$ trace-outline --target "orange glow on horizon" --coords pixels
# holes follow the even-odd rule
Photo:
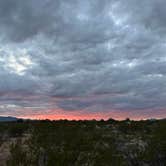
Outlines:
[[[123,120],[127,118],[129,118],[135,120],[141,120],[148,119],[152,118],[161,119],[165,117],[166,117],[165,113],[163,111],[164,115],[163,114],[155,115],[150,114],[152,113],[146,114],[142,114],[138,112],[132,111],[116,111],[118,110],[107,112],[95,112],[77,111],[73,111],[55,110],[50,110],[48,114],[38,114],[32,115],[18,116],[19,118],[32,119],[43,120],[41,119],[58,120],[62,119],[73,120],[90,120],[94,119],[98,120],[102,119],[107,120],[107,119],[112,118],[118,120]]]

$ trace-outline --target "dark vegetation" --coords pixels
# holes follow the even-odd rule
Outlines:
[[[55,121],[51,121],[47,120],[43,121],[28,121],[6,122],[0,123],[0,147],[7,140],[14,139],[14,141],[10,141],[9,149],[10,153],[6,160],[6,165],[9,166],[166,166],[166,120],[129,121],[129,119],[122,121],[117,121],[110,119],[106,121],[100,120],[102,121],[69,121],[65,120]]]

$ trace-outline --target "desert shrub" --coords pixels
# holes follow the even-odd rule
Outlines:
[[[27,154],[25,150],[24,150],[22,145],[21,140],[19,140],[15,143],[12,143],[10,147],[10,154],[9,158],[7,162],[7,166],[29,166],[29,161],[27,159]]]
[[[108,121],[69,121],[65,120],[57,121],[51,121],[47,120],[43,121],[28,122],[29,126],[24,123],[13,123],[8,126],[8,130],[15,135],[20,135],[28,130],[30,137],[28,140],[25,149],[25,143],[17,142],[11,145],[11,155],[8,161],[8,166],[36,166],[40,165],[49,166],[76,166],[80,165],[105,166],[122,166],[131,165],[131,163],[137,163],[137,165],[143,165],[146,163],[149,165],[160,166],[164,166],[166,159],[166,134],[165,130],[166,126],[166,121],[155,121],[157,122],[143,121],[137,122],[129,120],[112,122],[112,120]],[[143,150],[139,150],[141,145]],[[142,146],[139,140],[143,142]],[[146,132],[147,129],[150,132]],[[145,150],[144,147],[144,142],[145,144]]]
[[[156,122],[155,127],[152,123],[153,127],[151,129],[152,131],[150,136],[147,140],[148,145],[145,151],[139,157],[144,161],[152,165],[153,164],[155,166],[161,165],[162,166],[166,165],[166,129],[166,121],[163,120],[163,121]]]
[[[8,132],[9,136],[14,137],[18,137],[22,136],[22,134],[26,132],[28,129],[28,125],[23,123],[12,123],[8,129]]]

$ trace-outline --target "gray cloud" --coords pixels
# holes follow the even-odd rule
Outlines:
[[[49,109],[62,109],[67,111],[76,110],[98,112],[97,106],[101,108],[100,111],[105,112],[110,112],[115,110],[125,112],[133,110],[133,114],[144,111],[152,115],[153,113],[148,110],[154,110],[155,114],[159,110],[166,108],[166,58],[165,54],[166,46],[166,40],[165,31],[166,19],[165,0],[142,1],[130,0],[125,1],[121,0],[102,1],[98,0],[87,1],[73,0],[69,2],[64,0],[46,0],[42,1],[0,0],[0,33],[2,34],[0,40],[0,75],[2,79],[0,81],[0,100],[1,104],[0,111],[4,113],[4,109],[14,105],[13,111],[17,111],[18,108],[28,108],[43,114]],[[6,114],[11,114],[11,110],[7,109]]]

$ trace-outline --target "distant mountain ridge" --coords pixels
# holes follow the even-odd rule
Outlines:
[[[0,116],[0,122],[14,121],[17,121],[18,119],[19,118],[9,116],[7,117]]]

